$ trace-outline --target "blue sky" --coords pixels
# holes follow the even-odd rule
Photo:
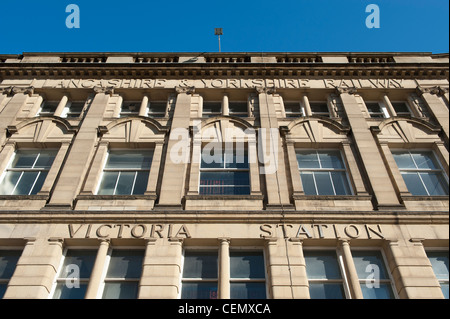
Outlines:
[[[35,0],[7,1],[3,0],[0,7],[0,25],[2,32],[0,43],[0,54],[19,54],[23,52],[218,52],[218,41],[213,28],[222,27],[225,34],[221,37],[222,52],[350,52],[385,51],[449,53],[449,0],[311,0],[227,0],[223,1],[203,0],[190,1],[168,0],[127,1],[109,0]],[[66,27],[66,7],[70,4],[76,4],[80,9],[80,29],[70,29]],[[370,4],[377,4],[380,10],[380,29],[366,28],[366,6]]]

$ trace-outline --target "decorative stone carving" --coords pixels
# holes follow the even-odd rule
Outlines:
[[[256,87],[256,91],[260,94],[264,93],[267,94],[275,94],[276,92],[276,88],[274,87]]]
[[[188,87],[183,87],[177,86],[179,87],[175,87],[176,93],[178,94],[182,93],[187,94],[194,94],[195,92],[195,87],[192,86]]]
[[[336,91],[338,95],[346,93],[352,95],[357,93],[357,89],[353,87],[336,87]]]
[[[96,94],[100,93],[107,94],[111,96],[114,94],[114,87],[94,87],[93,89]]]

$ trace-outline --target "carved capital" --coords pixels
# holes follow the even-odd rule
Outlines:
[[[194,94],[195,92],[195,87],[191,86],[192,87],[175,87],[176,93],[178,94],[182,93],[187,94]]]
[[[20,94],[26,94],[30,96],[33,94],[34,94],[34,88],[33,86],[27,87],[22,87],[14,86],[13,88],[12,86],[10,93],[11,95]]]
[[[256,92],[257,90],[258,94],[275,94],[276,92],[276,88],[274,87],[256,87]]]
[[[421,96],[425,93],[440,95],[440,93],[441,91],[439,86],[427,87],[418,86],[416,89],[417,94],[420,96]]]
[[[10,86],[11,87],[6,87],[0,88],[0,94],[4,94],[8,96],[12,95],[12,87]]]
[[[97,87],[99,86],[93,88],[93,89],[96,94],[101,93],[108,95],[110,95],[114,94],[114,87]]]
[[[353,87],[336,87],[336,93],[340,95],[346,93],[352,95],[357,93],[357,89]]]

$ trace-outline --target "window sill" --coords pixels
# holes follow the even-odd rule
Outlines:
[[[428,196],[423,196],[407,195],[402,195],[402,199],[404,200],[411,201],[449,201],[449,195]]]
[[[150,195],[78,195],[76,199],[77,201],[80,200],[156,200],[157,196],[152,194]]]
[[[185,198],[187,200],[261,200],[265,197],[262,195],[203,195],[197,194],[199,195],[186,195]]]
[[[45,195],[0,195],[0,200],[48,200],[49,196]]]
[[[326,200],[353,200],[351,201],[360,200],[366,201],[372,199],[372,195],[293,195],[293,199],[296,200],[315,200],[319,201]]]

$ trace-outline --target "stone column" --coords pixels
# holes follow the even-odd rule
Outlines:
[[[230,242],[230,238],[219,238],[220,245],[219,248],[219,281],[218,283],[219,299],[230,299],[230,248],[229,250]]]
[[[99,248],[97,253],[96,258],[91,274],[85,297],[85,299],[97,299],[98,292],[102,279],[106,259],[110,245],[110,239],[101,239]]]
[[[231,115],[229,113],[229,98],[227,94],[225,94],[223,95],[222,104],[222,114],[225,116]]]
[[[390,169],[389,171],[396,185],[397,190],[401,197],[402,196],[410,196],[411,194],[409,191],[397,165],[397,164],[387,143],[382,143],[380,144],[382,152],[382,153]]]
[[[260,117],[261,128],[259,132],[259,151],[260,160],[264,163],[260,169],[260,174],[264,175],[266,181],[267,201],[267,205],[278,208],[281,206],[286,207],[291,206],[290,202],[289,193],[286,176],[286,170],[282,140],[280,135],[278,122],[273,99],[274,89],[264,88],[258,88]]]
[[[181,208],[181,202],[184,195],[186,170],[189,159],[189,130],[190,118],[191,96],[194,92],[194,88],[177,88],[178,95],[174,112],[169,140],[167,146],[166,158],[161,186],[161,192],[159,202],[159,206],[166,207],[176,207]],[[173,159],[171,155],[176,155],[178,162]],[[178,156],[182,152],[186,152],[185,156]],[[171,154],[172,151],[177,154]],[[179,152],[174,151],[179,150]]]
[[[182,255],[182,240],[178,238],[172,238],[156,244],[159,239],[155,238],[148,238],[147,243],[139,292],[139,299],[176,299],[180,292],[181,261]]]
[[[342,254],[344,263],[344,267],[347,275],[348,285],[350,289],[351,299],[363,299],[363,296],[359,281],[358,275],[356,270],[351,252],[350,246],[348,240],[342,239],[344,240],[339,240],[339,244]]]
[[[301,176],[299,170],[294,141],[286,140],[286,146],[289,163],[290,173],[292,182],[293,190],[293,195],[304,195],[303,184],[302,186]]]
[[[61,116],[69,100],[68,96],[66,95],[64,95],[61,100],[56,109],[54,113],[54,116],[62,117]]]
[[[303,106],[305,110],[305,116],[312,116],[312,112],[309,101],[308,97],[305,94],[302,98],[303,104]]]
[[[96,88],[96,95],[91,104],[86,114],[78,133],[73,142],[71,150],[55,187],[51,198],[46,208],[60,208],[62,207],[71,208],[74,200],[78,194],[86,177],[92,158],[95,153],[95,148],[98,138],[98,128],[103,119],[104,113],[108,103],[112,89]]]
[[[363,179],[359,168],[353,153],[351,146],[349,142],[343,142],[342,145],[343,150],[348,167],[349,173],[350,173],[352,182],[354,186],[354,190],[356,195],[369,195],[365,188]]]
[[[447,144],[449,143],[449,137],[450,133],[449,124],[449,108],[445,104],[439,97],[440,95],[445,97],[446,93],[448,97],[448,88],[447,93],[439,87],[435,87],[427,88],[418,86],[417,93],[421,96],[427,105],[431,114],[434,116],[438,123],[442,126],[443,130],[443,135],[444,139]]]
[[[148,195],[156,195],[156,192],[159,174],[161,162],[162,160],[162,152],[164,144],[164,142],[165,141],[155,142],[155,146],[150,170],[149,175],[147,187],[145,194]]]
[[[355,148],[358,152],[360,156],[368,178],[369,183],[376,201],[375,205],[377,209],[387,209],[403,207],[400,203],[386,168],[382,163],[384,163],[376,142],[360,108],[358,103],[353,95],[355,89],[338,89],[348,120],[350,124],[353,136]]]
[[[59,172],[62,166],[68,150],[71,143],[67,142],[63,142],[60,147],[51,167],[51,168],[48,173],[44,183],[40,191],[39,191],[38,195],[44,195],[49,196],[52,188]]]
[[[7,127],[14,124],[16,118],[27,101],[28,97],[32,95],[34,91],[34,87],[27,87],[23,88],[17,87],[11,87],[13,88],[3,89],[3,93],[2,96],[5,96],[7,94],[13,95],[9,102],[5,105],[0,115],[0,146],[3,145],[6,140]]]
[[[33,238],[25,238],[27,241],[14,273],[8,284],[8,288],[3,299],[45,299],[49,296],[62,256],[63,247],[62,246],[62,239],[52,239],[48,240],[42,239],[37,240]]]
[[[139,112],[139,116],[147,116],[147,112],[149,101],[149,100],[148,96],[144,96],[142,100]]]
[[[419,238],[413,238],[408,242],[402,242],[393,240],[385,243],[385,250],[389,271],[391,272],[399,297],[403,299],[443,299],[443,296],[440,285],[435,276],[430,262],[427,256],[422,243],[423,239]]]

